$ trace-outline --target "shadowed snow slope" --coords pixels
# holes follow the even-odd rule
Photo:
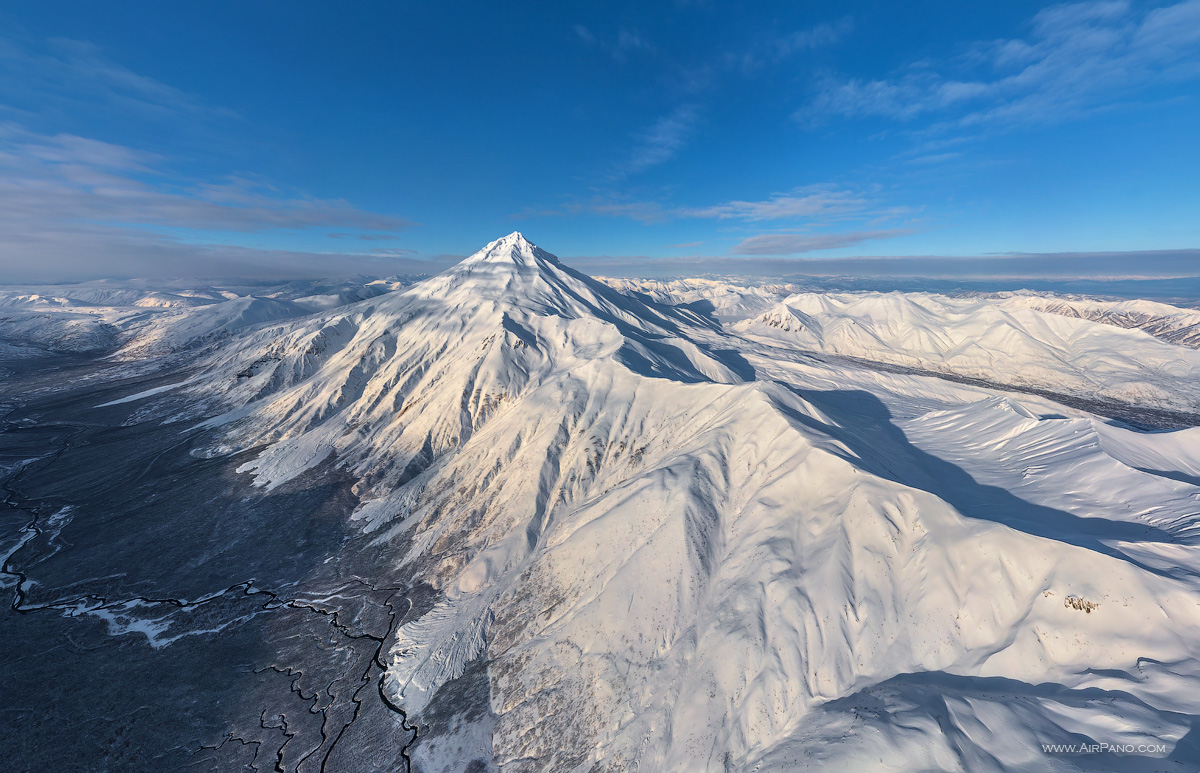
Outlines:
[[[358,525],[375,534],[380,555],[433,587],[436,599],[389,643],[385,693],[418,721],[474,660],[486,664],[487,706],[459,718],[457,736],[423,736],[411,753],[420,770],[462,769],[462,738],[490,738],[486,767],[507,770],[1065,769],[1096,760],[1045,757],[1040,743],[1164,743],[1174,759],[1121,758],[1134,769],[1195,769],[1200,696],[1200,600],[1194,539],[1200,444],[1190,433],[1139,434],[1110,427],[1081,412],[921,377],[878,374],[814,362],[772,362],[700,315],[617,293],[513,234],[493,243],[447,272],[398,292],[238,335],[210,354],[186,389],[224,432],[213,454],[262,448],[243,469],[271,488],[330,458],[359,477]],[[1054,375],[1079,388],[1093,369],[1062,355],[1092,346],[1083,320],[1009,322],[1018,312],[972,314],[974,344],[957,332],[965,314],[951,304],[884,296],[864,300],[797,297],[746,327],[753,335],[791,336],[810,349],[879,353],[900,336],[918,361],[1003,360],[1044,380]],[[1106,327],[1117,371],[1124,375],[1155,338]],[[855,303],[873,304],[853,321],[846,307]],[[1162,368],[1192,368],[1163,354]]]
[[[622,278],[605,278],[601,280],[622,292],[643,294],[659,302],[683,306],[705,311],[724,321],[738,321],[767,310],[800,288],[788,284],[740,285],[725,281],[700,278],[678,279],[668,281],[658,280]]]

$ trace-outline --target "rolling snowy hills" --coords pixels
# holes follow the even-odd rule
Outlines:
[[[49,354],[111,354],[124,359],[140,359],[192,349],[229,336],[232,332],[287,318],[303,316],[380,295],[409,284],[409,280],[359,277],[354,281],[293,282],[278,286],[231,283],[224,287],[185,285],[162,290],[141,282],[99,282],[31,287],[0,288],[0,349],[8,357],[40,357]]]
[[[771,310],[736,325],[736,331],[755,340],[779,342],[795,348],[931,370],[1015,386],[1046,389],[1062,393],[1103,398],[1200,414],[1200,356],[1195,349],[1166,341],[1132,324],[1117,326],[1103,312],[1097,321],[1084,316],[1079,304],[1050,304],[1046,299],[1020,296],[1001,299],[959,298],[918,293],[792,294]]]
[[[192,456],[206,463],[230,459],[265,498],[289,496],[332,468],[352,477],[356,499],[348,535],[319,572],[370,571],[407,589],[409,609],[379,640],[379,698],[420,729],[407,754],[415,770],[1194,770],[1200,761],[1200,429],[1142,432],[1041,396],[1008,393],[1002,383],[1196,412],[1197,351],[1139,330],[1008,300],[893,294],[771,296],[772,307],[730,327],[665,295],[620,291],[571,269],[514,233],[436,277],[376,297],[277,319],[239,298],[253,325],[203,324],[228,331],[161,384],[102,403],[127,425],[200,432]],[[1128,743],[1131,751],[1101,756],[1048,755],[1043,744]],[[870,360],[974,377],[996,385],[955,383],[927,373],[870,367]],[[707,289],[717,308],[749,309],[723,288]],[[398,743],[393,736],[362,736],[361,749]],[[184,615],[169,609],[148,631]],[[357,610],[331,593],[323,604]],[[296,681],[319,697],[320,683]]]
[[[1184,345],[1193,348],[1200,348],[1200,311],[1179,308],[1167,304],[1141,299],[1125,301],[1101,301],[1085,298],[1059,297],[1022,293],[1001,294],[1004,306],[1014,308],[1029,308],[1034,310],[1095,321],[1124,328],[1139,329],[1165,341]]]

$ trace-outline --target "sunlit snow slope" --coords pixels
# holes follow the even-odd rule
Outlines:
[[[241,334],[216,351],[185,390],[219,417],[225,443],[210,453],[262,448],[243,469],[269,488],[331,460],[359,477],[359,525],[377,535],[380,559],[408,567],[413,582],[432,585],[432,601],[389,642],[385,693],[418,723],[472,667],[486,669],[485,703],[419,740],[411,755],[419,770],[460,769],[474,758],[498,770],[873,770],[1194,769],[1200,757],[1200,557],[1195,546],[1200,484],[1200,439],[1193,430],[1143,434],[1039,398],[813,359],[801,350],[843,352],[987,372],[1114,398],[1175,400],[1163,387],[1193,377],[1196,352],[1134,331],[1025,310],[966,309],[945,300],[902,296],[799,296],[739,328],[748,340],[693,312],[626,295],[578,273],[515,234],[496,241],[448,272],[397,292]],[[1040,744],[1089,741],[1165,744],[1167,752],[1117,758],[1047,757]]]
[[[1200,350],[1161,339],[1131,324],[1122,327],[1111,323],[1111,315],[1087,318],[1083,304],[1051,303],[1041,298],[954,298],[930,293],[802,293],[790,296],[772,309],[734,326],[739,333],[760,341],[779,341],[791,347],[919,368],[1001,383],[1196,413],[1200,411]]]

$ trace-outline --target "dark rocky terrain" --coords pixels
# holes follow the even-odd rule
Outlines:
[[[25,771],[120,770],[405,770],[404,748],[414,732],[380,694],[381,650],[400,622],[419,611],[420,595],[401,585],[346,526],[356,502],[346,475],[325,468],[267,493],[234,472],[245,454],[206,460],[190,453],[204,439],[191,422],[162,424],[160,416],[134,417],[138,403],[94,407],[158,383],[137,379],[96,386],[108,365],[85,358],[9,362],[0,446],[5,507],[0,513],[0,535],[7,605],[0,617],[0,645],[7,657],[0,678],[8,769]]]

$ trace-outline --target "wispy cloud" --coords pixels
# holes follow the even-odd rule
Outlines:
[[[216,182],[188,182],[159,173],[168,160],[135,149],[72,135],[41,135],[10,123],[0,126],[0,279],[11,280],[25,277],[60,278],[81,270],[91,275],[128,273],[187,274],[201,265],[231,269],[236,260],[248,260],[248,268],[265,262],[290,272],[279,262],[289,259],[311,271],[320,260],[293,252],[222,245],[185,244],[172,234],[188,233],[191,241],[225,241],[229,232],[260,235],[308,233],[336,227],[335,236],[369,240],[391,239],[411,223],[400,217],[363,210],[345,201],[284,194],[266,182],[234,177]],[[350,251],[357,261],[377,262],[386,255]],[[326,256],[322,259],[331,266],[346,258]]]
[[[576,36],[584,43],[588,45],[596,44],[596,36],[585,26],[581,24],[575,24],[572,29]]]
[[[740,83],[764,66],[781,64],[798,53],[831,46],[853,30],[853,19],[848,16],[810,27],[782,32],[762,33],[722,51],[721,44],[705,50],[702,58],[680,53],[678,47],[660,47],[642,32],[627,26],[603,33],[582,24],[574,24],[570,30],[582,45],[609,56],[621,64],[637,59],[640,67],[654,59],[651,80],[668,94],[662,98],[667,104],[681,103],[633,135],[633,148],[619,161],[599,174],[610,184],[617,183],[663,164],[679,155],[701,127],[705,106],[712,103],[716,89],[731,82]],[[635,216],[639,219],[660,218],[661,214],[638,211]]]
[[[818,184],[798,187],[786,192],[779,192],[761,200],[735,200],[704,206],[669,206],[654,200],[633,200],[619,197],[599,195],[585,201],[573,201],[556,210],[527,210],[520,216],[542,216],[554,214],[588,214],[627,218],[648,224],[687,219],[702,219],[719,221],[732,220],[750,223],[760,222],[823,223],[853,219],[872,220],[887,220],[911,214],[908,208],[887,205],[866,193],[826,184]]]
[[[928,154],[910,157],[904,162],[908,164],[919,166],[930,166],[944,163],[958,159],[962,157],[962,153],[958,152],[947,152],[949,153]]]
[[[694,105],[686,104],[680,106],[657,120],[644,131],[636,134],[634,147],[629,156],[612,174],[613,182],[635,175],[662,164],[675,157],[686,144],[697,127],[700,115],[698,110]]]
[[[11,37],[0,37],[0,100],[11,113],[21,113],[20,105],[33,106],[40,112],[78,105],[100,105],[125,114],[149,118],[184,115],[194,118],[223,119],[235,118],[237,114],[227,108],[209,104],[200,98],[150,77],[132,71],[108,59],[98,47],[88,42],[63,38],[51,39],[40,45],[28,45]]]
[[[834,22],[820,24],[808,29],[796,31],[777,40],[775,44],[776,51],[779,57],[785,57],[797,52],[834,45],[845,37],[853,28],[853,17],[846,16]]]
[[[620,58],[634,52],[654,53],[656,49],[654,45],[641,34],[629,29],[622,29],[618,32],[614,49],[614,54]]]
[[[152,171],[160,162],[158,157],[129,148],[71,135],[42,136],[10,124],[0,129],[0,217],[12,223],[43,222],[48,218],[64,222],[87,222],[249,233],[273,230],[337,226],[376,231],[395,231],[412,224],[398,217],[361,210],[345,201],[280,195],[267,184],[235,177],[216,183],[196,183],[186,187],[177,181],[169,185]]]
[[[584,45],[602,51],[619,63],[624,63],[634,54],[657,54],[657,47],[640,32],[627,28],[621,28],[611,35],[600,34],[581,24],[574,24],[572,28],[573,33]]]
[[[354,239],[362,241],[382,241],[395,240],[397,236],[390,234],[351,233],[340,232],[327,233],[328,238],[339,239]]]
[[[886,230],[860,231],[844,233],[816,234],[762,234],[745,239],[733,247],[732,254],[741,255],[777,256],[792,255],[852,246],[868,241],[898,237],[914,233],[912,229],[890,229]]]
[[[727,60],[736,65],[747,75],[766,65],[780,63],[800,53],[831,47],[844,39],[854,28],[853,17],[847,16],[835,21],[818,24],[814,26],[781,34],[764,35],[755,42],[739,52],[733,52],[727,55]]]
[[[72,281],[101,278],[189,278],[256,277],[272,278],[337,276],[350,274],[397,275],[435,274],[456,261],[444,258],[414,259],[411,252],[327,252],[262,248],[225,244],[194,244],[126,229],[91,227],[83,225],[55,232],[0,233],[0,282],[11,283]]]
[[[734,44],[724,47],[719,44],[705,50],[705,56],[700,60],[677,64],[674,78],[683,90],[694,94],[709,90],[720,84],[745,83],[744,79],[761,77],[765,68],[783,66],[794,67],[797,57],[831,48],[845,39],[852,33],[855,25],[851,15],[803,28],[784,31],[774,30],[761,30]]]
[[[705,207],[679,208],[672,211],[674,217],[714,219],[720,220],[735,219],[753,222],[769,220],[796,220],[863,213],[872,203],[860,194],[828,186],[817,186],[798,187],[787,193],[775,193],[766,200],[754,201],[737,200]]]
[[[516,218],[546,216],[581,215],[586,214],[610,217],[627,218],[645,224],[663,223],[672,218],[672,214],[657,202],[626,200],[605,195],[596,195],[589,199],[571,201],[557,208],[539,209],[528,208],[515,215]]]
[[[1200,79],[1200,0],[1191,0],[1143,11],[1122,0],[1104,0],[1047,7],[1032,19],[1028,37],[977,43],[954,60],[915,63],[890,78],[876,80],[827,78],[814,99],[796,114],[803,123],[818,123],[834,117],[885,117],[903,121],[925,116],[955,126],[1004,125],[1061,121],[1109,107],[1159,83]]]
[[[994,289],[1040,288],[1066,292],[1128,293],[1134,297],[1180,297],[1190,294],[1196,286],[1195,267],[1200,259],[1200,250],[1155,251],[1021,254],[998,257],[972,256],[820,257],[742,257],[696,256],[661,258],[634,255],[566,257],[570,264],[595,275],[664,278],[708,275],[771,278],[802,282],[811,277],[854,277],[849,283],[832,285],[848,289],[866,289],[873,286],[866,278],[916,279],[916,283],[885,285],[886,289],[921,289],[964,290],[961,281],[1004,279],[1011,282],[1008,287],[990,287]],[[1094,282],[1099,279],[1156,279],[1153,286],[1101,286]],[[1029,283],[1034,279],[1071,282],[1057,287]],[[954,279],[955,284],[944,286],[928,284],[930,278]],[[1163,282],[1167,278],[1182,278],[1175,282]]]

